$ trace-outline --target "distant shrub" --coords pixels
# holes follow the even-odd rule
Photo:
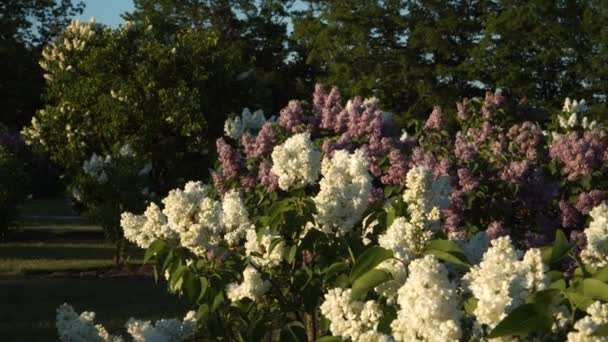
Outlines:
[[[26,177],[21,164],[16,159],[6,146],[0,144],[0,238],[3,238],[11,225],[18,216],[18,207],[24,200],[26,196]]]

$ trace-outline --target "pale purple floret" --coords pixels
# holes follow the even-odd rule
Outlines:
[[[508,235],[509,234],[509,230],[505,227],[503,222],[501,221],[492,221],[488,226],[486,232],[491,240],[495,239],[499,237]]]
[[[490,119],[493,115],[504,103],[506,99],[504,96],[499,93],[494,93],[487,91],[485,95],[484,103],[483,103],[481,111],[484,119]]]
[[[387,171],[381,178],[382,183],[386,185],[405,185],[408,171],[409,171],[408,163],[407,159],[399,149],[394,148],[390,152],[388,156],[389,167]]]
[[[470,101],[468,98],[464,98],[461,102],[457,102],[456,104],[457,108],[457,119],[462,122],[467,121],[470,117]]]
[[[479,184],[479,182],[476,178],[471,172],[468,168],[461,168],[457,170],[458,180],[459,178],[458,183],[461,188],[465,191],[467,192],[472,190],[476,188]]]
[[[550,157],[563,163],[563,172],[567,175],[567,179],[571,181],[576,181],[585,176],[589,176],[595,171],[600,171],[607,160],[608,162],[608,138],[603,131],[595,129],[591,131],[587,131],[581,136],[579,132],[572,132],[567,135],[557,139],[553,142],[550,148]]]
[[[256,179],[252,175],[249,175],[242,177],[240,181],[241,187],[245,192],[249,192],[255,187],[256,183]]]
[[[384,200],[384,192],[383,188],[379,187],[373,187],[371,190],[369,197],[369,201],[370,205],[372,205],[380,203]]]
[[[588,192],[584,192],[580,194],[575,205],[576,209],[584,215],[588,215],[591,210],[595,207],[602,203],[606,198],[606,192],[599,190],[592,190]]]
[[[248,133],[243,134],[241,139],[241,143],[244,147],[245,153],[248,159],[256,158],[260,157],[265,156],[271,153],[275,145],[276,135],[273,128],[271,123],[266,122],[262,127],[258,134],[255,138]]]
[[[582,218],[580,212],[571,204],[568,201],[562,200],[559,202],[561,225],[565,228],[577,228],[581,224]]]
[[[306,123],[304,113],[302,107],[301,102],[297,100],[291,100],[285,108],[280,111],[279,121],[279,125],[285,129],[290,132],[295,132],[296,128]]]
[[[521,161],[512,161],[508,163],[506,167],[502,168],[499,173],[499,175],[502,180],[512,184],[518,184],[523,182],[525,177],[529,174],[530,170],[530,164],[526,159]]]
[[[542,129],[537,125],[531,122],[527,121],[520,124],[514,124],[508,131],[507,136],[510,140],[508,148],[509,152],[518,155],[527,159],[530,161],[535,161],[540,157],[538,151],[543,141]]]
[[[223,138],[219,138],[216,142],[216,147],[220,162],[222,166],[222,176],[226,178],[231,178],[236,177],[243,164],[241,159],[239,155]]]
[[[268,192],[273,192],[277,191],[279,187],[278,182],[278,176],[274,174],[271,170],[272,166],[271,162],[267,161],[262,161],[259,166],[258,175],[258,179],[260,183],[266,188]]]
[[[226,182],[226,179],[219,173],[215,171],[212,171],[211,174],[214,185],[214,187],[220,196],[223,197],[223,196],[228,190]]]
[[[465,138],[461,131],[456,133],[454,151],[456,157],[460,160],[464,162],[469,162],[474,158],[477,153],[477,148]]]
[[[443,117],[443,113],[441,107],[437,106],[435,106],[433,110],[429,116],[425,124],[424,129],[425,130],[441,130],[445,129],[446,125]]]
[[[337,87],[332,88],[329,94],[326,94],[323,85],[317,84],[315,88],[315,92],[313,96],[313,107],[317,115],[320,116],[320,123],[319,128],[336,132],[336,127],[337,117],[343,109],[341,103],[342,99],[339,91]]]

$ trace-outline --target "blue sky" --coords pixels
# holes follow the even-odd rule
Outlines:
[[[83,14],[78,17],[81,21],[89,21],[91,17],[95,17],[97,22],[116,27],[124,20],[119,16],[128,11],[133,10],[133,0],[82,0],[86,6]],[[301,9],[302,3],[297,2],[293,9]]]
[[[133,0],[83,0],[86,6],[84,12],[79,18],[82,21],[88,21],[91,17],[95,17],[98,22],[113,26],[117,26],[124,21],[120,16],[123,13],[133,9]]]

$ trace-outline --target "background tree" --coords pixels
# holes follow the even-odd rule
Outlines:
[[[233,96],[245,106],[262,109],[268,112],[277,113],[288,100],[299,95],[298,89],[307,92],[312,86],[313,79],[304,87],[296,87],[297,78],[294,74],[298,69],[295,65],[296,59],[289,59],[291,50],[288,43],[287,26],[289,19],[289,10],[295,1],[219,0],[185,0],[177,1],[155,0],[135,0],[135,10],[124,15],[125,19],[151,26],[154,33],[162,37],[184,28],[204,28],[214,31],[218,38],[217,49],[226,50],[241,61],[244,72],[237,75],[238,81],[248,86],[242,88],[240,93],[233,93]]]
[[[60,32],[68,23],[72,16],[82,13],[84,6],[82,2],[74,3],[70,0],[7,0],[0,2],[0,75],[0,105],[4,111],[0,121],[14,129],[18,129],[29,121],[36,108],[40,107],[43,84],[42,71],[38,65],[38,62],[43,45],[48,42]]]
[[[591,59],[595,59],[592,47],[594,38],[585,31],[585,17],[599,17],[588,1],[556,1],[534,0],[532,1],[497,1],[494,9],[486,14],[482,34],[478,44],[470,51],[470,57],[465,65],[469,78],[480,81],[488,88],[507,88],[514,94],[521,96],[526,93],[532,102],[555,108],[559,107],[566,96],[591,99],[592,93],[587,77]]]

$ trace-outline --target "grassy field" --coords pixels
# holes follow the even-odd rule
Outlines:
[[[24,208],[18,229],[11,231],[7,240],[0,243],[0,341],[52,341],[57,339],[54,323],[56,307],[66,301],[78,311],[96,311],[98,323],[104,324],[110,331],[125,334],[123,326],[127,319],[132,316],[147,319],[182,316],[189,308],[186,302],[166,292],[164,284],[155,285],[153,279],[139,268],[144,251],[134,248],[128,248],[128,266],[119,270],[114,267],[113,258],[114,246],[104,241],[102,229],[88,223],[75,215],[63,199],[29,201]]]

